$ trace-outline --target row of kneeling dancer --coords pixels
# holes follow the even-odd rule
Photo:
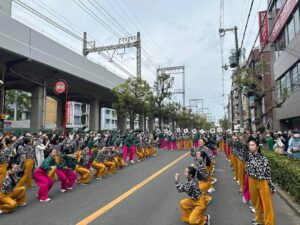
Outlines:
[[[184,177],[186,178],[186,182],[180,182],[180,176],[177,172],[175,175],[175,181],[176,187],[179,192],[185,192],[188,196],[188,197],[180,201],[181,215],[182,221],[189,224],[210,225],[210,215],[206,213],[207,207],[211,203],[213,198],[210,194],[214,192],[215,190],[213,186],[218,180],[211,175],[213,175],[215,163],[214,156],[211,149],[205,146],[205,140],[200,137],[199,143],[199,147],[191,149],[191,155],[194,161],[192,164],[187,167],[184,171]]]
[[[88,185],[91,181],[92,176],[94,176],[96,180],[101,180],[110,174],[112,175],[116,173],[116,170],[127,166],[126,159],[123,155],[123,147],[99,147],[92,150],[87,147],[72,153],[62,150],[61,146],[54,146],[50,151],[48,156],[43,161],[34,171],[33,176],[35,183],[38,187],[36,195],[40,202],[50,202],[49,192],[53,185],[55,180],[60,181],[60,192],[71,191],[77,182],[79,185]],[[26,189],[28,189],[28,182],[30,183],[30,189],[35,187],[32,181],[27,180],[33,178],[30,172],[27,177],[26,170],[25,171],[20,179],[19,171],[24,171],[24,166],[28,168],[29,163],[34,167],[34,160],[23,159],[20,164],[12,163],[0,163],[0,171],[5,171],[0,187],[0,213],[8,213],[13,211],[18,206],[26,206]],[[156,155],[157,151],[157,147],[151,146],[138,149],[137,155],[139,161]],[[23,182],[22,178],[25,176],[27,178]]]

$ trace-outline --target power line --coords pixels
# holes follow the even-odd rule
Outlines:
[[[114,1],[118,4],[120,11],[120,12],[115,10],[117,9],[113,6],[111,1],[108,1],[108,3],[113,11],[120,17],[122,17],[123,21],[129,21],[128,25],[127,23],[126,26],[127,27],[131,27],[131,30],[139,30],[139,28],[133,28],[133,24],[134,24],[132,20],[131,20],[126,12],[127,11],[124,11],[120,4],[116,1]],[[145,49],[143,48],[144,44],[142,46],[142,61],[147,64],[150,69],[152,67],[156,69],[157,68],[157,64],[153,61]],[[123,17],[123,13],[126,16],[128,17]],[[144,60],[147,59],[147,61]],[[145,43],[147,42],[142,42]],[[149,64],[148,62],[149,60]]]
[[[69,35],[82,43],[83,40],[82,37],[65,28],[56,22],[51,19],[40,13],[36,10],[23,2],[19,0],[14,0],[15,3],[22,8],[30,12],[34,15],[50,24],[56,28],[60,30],[61,30]],[[132,76],[132,74],[125,69],[120,65],[116,63],[114,63],[115,66],[128,75]],[[109,57],[104,54],[102,56],[107,59]]]
[[[126,20],[130,22],[129,23],[133,24],[138,31],[140,29],[131,18],[127,12],[127,10],[124,10],[121,4],[117,1],[115,1],[115,2],[124,14],[126,19],[128,19]],[[152,64],[153,66],[154,64],[155,69],[159,66],[156,63],[155,64],[151,58],[150,60]],[[142,48],[142,51],[145,53],[146,52],[145,49]],[[125,6],[126,6],[124,2],[123,2]],[[148,53],[145,54],[148,55]],[[154,52],[156,53],[155,50]],[[129,9],[128,10],[129,12]]]
[[[241,49],[242,49],[245,36],[249,21],[253,6],[254,0],[252,0],[248,14],[247,19],[244,30],[242,39],[241,44],[240,50]]]
[[[122,0],[121,0],[123,3],[131,13],[135,19],[136,21],[145,32],[146,33],[147,33],[146,30],[145,26],[141,23],[140,19],[138,18],[134,12],[130,7],[126,1]],[[153,45],[153,49],[156,50],[165,56],[164,53],[165,52],[162,52],[160,47],[155,43],[149,34],[148,33],[145,37],[146,41],[147,39],[150,45],[151,44]],[[165,58],[167,58],[166,56]]]
[[[255,21],[256,23],[257,16],[255,16],[255,18],[252,24],[249,34],[247,38],[247,41],[245,46],[246,48],[248,44],[250,39],[250,34],[252,37],[252,31],[254,27]],[[259,11],[259,9],[262,2],[262,0],[260,0],[260,2],[257,9],[257,14]]]

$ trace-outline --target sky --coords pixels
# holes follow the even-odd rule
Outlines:
[[[226,105],[230,89],[232,69],[224,72],[224,87],[225,99],[223,95],[223,78],[221,66],[220,42],[218,30],[220,26],[220,0],[80,0],[22,0],[22,2],[31,7],[39,13],[46,16],[81,38],[85,30],[89,41],[95,41],[95,46],[104,46],[118,43],[120,37],[135,36],[137,31],[141,32],[142,54],[142,77],[152,85],[156,77],[156,67],[185,66],[186,86],[186,105],[189,105],[189,99],[203,99],[205,108],[209,108],[211,119],[217,121],[224,116],[224,102]],[[44,34],[79,54],[82,52],[82,42],[60,30],[31,13],[14,2],[12,16],[20,21]],[[223,27],[228,28],[238,26],[239,41],[240,45],[249,9],[252,0],[224,0]],[[258,11],[267,9],[267,0],[254,0],[253,8],[250,17],[244,40],[245,55],[247,56],[253,44],[258,31]],[[136,49],[131,49],[116,51],[112,59],[132,75],[136,75]],[[112,63],[95,53],[87,57],[126,79],[129,75]],[[229,51],[234,48],[234,34],[228,31],[223,39],[224,63],[228,63]],[[174,89],[182,89],[182,76],[176,73]],[[182,103],[182,95],[175,95],[171,100]],[[84,5],[91,11],[89,15],[84,9]]]

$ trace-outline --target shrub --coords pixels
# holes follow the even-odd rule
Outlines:
[[[269,151],[264,151],[263,154],[268,158],[271,169],[272,179],[272,181],[278,184],[280,188],[281,188],[290,194],[293,199],[298,203],[300,203],[300,160],[289,158],[287,156],[283,155],[279,155]]]

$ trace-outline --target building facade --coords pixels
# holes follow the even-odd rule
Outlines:
[[[117,128],[117,118],[116,111],[114,109],[106,108],[101,108],[101,130],[116,130]]]
[[[269,26],[269,39],[271,43],[271,66],[274,78],[276,89],[274,93],[274,97],[277,103],[280,107],[274,109],[274,126],[275,130],[284,130],[298,128],[300,127],[300,64],[299,60],[300,56],[300,15],[299,8],[300,4],[298,0],[274,0],[269,2],[271,5],[268,12]]]

